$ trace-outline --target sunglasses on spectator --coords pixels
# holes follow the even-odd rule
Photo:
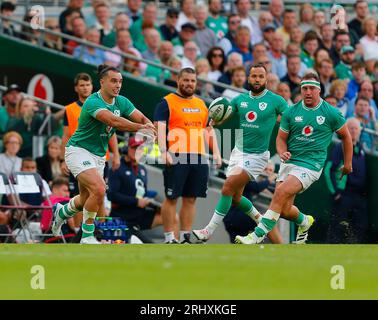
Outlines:
[[[178,16],[179,15],[168,15],[168,17],[172,18],[176,18],[177,20]]]
[[[223,57],[223,54],[219,53],[218,54],[214,53],[210,56],[213,57]]]
[[[231,21],[228,23],[233,24],[240,24],[241,22],[241,20],[233,20],[235,21]]]

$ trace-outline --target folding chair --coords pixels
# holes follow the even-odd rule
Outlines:
[[[41,213],[42,210],[47,209],[52,210],[52,204],[48,196],[48,193],[39,174],[30,172],[14,172],[9,178],[9,184],[12,196],[13,203],[7,208],[13,210],[16,214],[16,222],[13,228],[15,230],[18,226],[20,229],[16,234],[16,238],[22,231],[24,234],[24,238],[28,240],[28,233],[31,240],[35,243],[36,237],[40,238],[47,237],[53,237],[53,235],[40,232],[41,233],[32,232],[31,229],[30,224],[33,220],[40,221]],[[45,206],[40,205],[45,197],[49,205]],[[62,241],[66,243],[65,238],[62,236]]]
[[[10,209],[13,210],[15,206],[11,205],[2,205],[3,201],[7,203],[15,204],[15,200],[11,191],[10,182],[7,175],[5,173],[1,172],[0,173],[0,209],[5,211]],[[14,242],[14,239],[13,234],[9,233],[0,233],[0,237],[5,237],[4,242],[6,243],[10,242]],[[8,231],[8,225],[5,229]]]

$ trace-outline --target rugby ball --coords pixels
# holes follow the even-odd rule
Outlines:
[[[226,98],[222,97],[219,97],[212,101],[212,102],[209,107],[209,118],[213,120],[217,123],[222,122],[228,118],[232,113],[232,108],[229,102]]]

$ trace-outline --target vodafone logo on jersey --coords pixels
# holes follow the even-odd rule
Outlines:
[[[251,123],[255,121],[256,121],[257,117],[257,113],[253,111],[248,112],[245,116],[246,120]]]
[[[306,136],[306,137],[311,136],[314,130],[313,127],[308,125],[309,126],[305,126],[302,131],[302,134]]]
[[[42,74],[36,74],[30,81],[27,89],[27,93],[30,95],[49,101],[53,101],[54,95],[53,87],[51,81],[46,75]]]

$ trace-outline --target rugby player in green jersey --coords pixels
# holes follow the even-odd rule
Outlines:
[[[256,221],[257,224],[261,216],[250,200],[242,195],[245,186],[251,179],[255,179],[262,174],[270,158],[270,154],[268,150],[271,133],[277,121],[277,117],[283,113],[288,107],[286,101],[280,96],[266,89],[267,79],[267,73],[264,65],[253,65],[250,70],[249,79],[250,91],[239,95],[231,101],[233,112],[237,113],[239,120],[239,125],[240,129],[237,134],[235,147],[232,152],[227,170],[227,178],[222,189],[222,195],[215,208],[214,213],[209,223],[204,229],[198,230],[193,230],[193,234],[201,241],[207,241],[221,222],[228,212],[232,204]],[[277,229],[274,229],[270,235],[273,242],[278,243],[282,241]]]
[[[237,243],[248,244],[260,243],[276,224],[280,216],[296,222],[298,229],[296,243],[306,243],[309,229],[314,221],[313,217],[302,213],[293,204],[296,195],[304,191],[320,177],[326,160],[328,147],[332,139],[334,131],[342,139],[344,155],[344,165],[341,169],[342,176],[352,172],[353,144],[343,116],[338,109],[325,102],[320,96],[320,82],[317,74],[309,73],[302,78],[301,85],[301,92],[303,99],[283,113],[276,142],[276,146],[282,162],[278,176],[276,189],[269,208],[253,232],[246,236],[239,236],[235,239]]]
[[[119,94],[122,84],[122,74],[115,68],[100,64],[98,68],[101,89],[89,96],[83,105],[77,129],[68,142],[65,151],[65,161],[69,169],[78,181],[80,193],[69,201],[66,205],[57,204],[54,209],[54,220],[52,228],[53,235],[59,236],[61,232],[61,227],[66,220],[81,211],[83,212],[82,235],[81,243],[88,244],[99,244],[93,234],[95,228],[94,223],[95,218],[104,201],[106,186],[103,176],[105,161],[104,157],[108,146],[109,140],[117,130],[131,132],[139,131],[152,137],[156,137],[156,131],[150,120],[146,117],[126,98]]]

